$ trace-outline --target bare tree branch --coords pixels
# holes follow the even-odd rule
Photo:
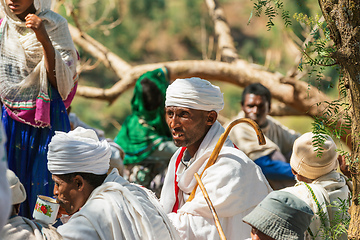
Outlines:
[[[69,29],[72,36],[74,42],[81,47],[81,48],[89,53],[96,58],[97,58],[108,68],[115,72],[116,75],[120,78],[132,67],[128,63],[112,52],[104,46],[94,39],[85,33],[81,33],[78,29],[69,24]]]
[[[271,110],[269,114],[272,116],[301,116],[306,114],[293,108],[288,106],[284,103],[278,102],[272,102],[271,105]]]
[[[238,59],[238,55],[234,46],[233,38],[232,37],[230,32],[231,32],[230,28],[226,20],[223,9],[220,7],[216,0],[207,0],[205,1],[209,10],[209,14],[212,18],[214,25],[215,35],[217,36],[218,40],[218,46],[221,56],[221,60],[227,62],[231,62],[237,59]]]
[[[216,80],[231,83],[241,87],[245,87],[251,83],[260,82],[269,89],[275,99],[296,110],[300,114],[305,114],[312,117],[316,117],[324,112],[326,105],[317,103],[322,102],[332,102],[326,95],[315,88],[309,88],[308,84],[300,80],[295,76],[284,77],[282,74],[269,72],[261,66],[249,63],[238,58],[230,33],[230,29],[226,22],[223,12],[217,5],[215,0],[206,0],[210,14],[213,18],[216,32],[218,36],[218,44],[221,51],[221,58],[224,62],[209,60],[188,60],[167,62],[139,65],[133,67],[121,58],[113,53],[104,46],[86,34],[82,34],[75,28],[71,26],[69,27],[75,43],[104,63],[105,66],[113,70],[120,80],[109,89],[81,86],[78,87],[77,95],[89,98],[93,98],[105,100],[111,103],[120,95],[134,85],[139,76],[148,71],[165,66],[171,71],[171,80],[178,78],[194,77],[195,76],[209,80]]]

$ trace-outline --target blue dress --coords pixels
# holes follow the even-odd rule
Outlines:
[[[20,205],[20,215],[31,218],[38,194],[39,195],[53,196],[53,191],[54,183],[51,174],[47,168],[47,157],[48,145],[56,131],[62,131],[66,132],[70,131],[70,125],[65,106],[57,90],[51,87],[50,120],[51,127],[39,128],[13,120],[8,114],[3,106],[2,122],[7,136],[7,142],[6,146],[7,152],[9,169],[15,172],[26,189],[27,197],[26,201]]]

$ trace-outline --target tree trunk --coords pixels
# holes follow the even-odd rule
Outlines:
[[[360,115],[360,84],[354,80],[350,80],[350,87],[351,91],[350,95],[351,101],[353,105],[352,110],[352,162],[350,166],[350,169],[352,173],[353,189],[353,194],[352,203],[350,211],[351,217],[351,221],[348,232],[348,239],[360,239],[360,206],[359,202],[360,192],[360,179],[359,162],[358,160],[360,156],[360,147],[359,143],[360,139],[359,131]]]
[[[360,42],[360,0],[340,0],[336,1],[330,0],[319,0],[319,4],[329,28],[331,37],[334,42],[337,49],[333,56],[341,67],[344,75],[345,86],[349,86],[349,97],[351,105],[352,135],[352,161],[350,165],[354,186],[352,203],[350,211],[351,213],[351,220],[348,232],[348,239],[360,239],[360,207],[359,202],[360,186],[359,165],[358,161],[360,153],[360,149],[359,145],[360,139],[359,131],[360,125],[360,71],[359,67],[360,61],[360,50],[359,46]]]

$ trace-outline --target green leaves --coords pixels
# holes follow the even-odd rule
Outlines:
[[[256,1],[254,0],[253,12],[251,14],[248,23],[249,23],[252,17],[253,13],[256,17],[260,17],[261,16],[263,12],[268,19],[266,26],[268,31],[274,26],[274,22],[273,21],[276,16],[280,13],[286,27],[290,26],[293,23],[291,23],[289,11],[285,11],[283,1],[277,0],[258,0]]]

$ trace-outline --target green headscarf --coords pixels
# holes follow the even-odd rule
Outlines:
[[[169,84],[168,74],[167,69],[164,67],[146,73],[140,76],[135,85],[133,97],[131,101],[132,111],[132,115],[127,117],[120,131],[114,141],[121,146],[125,153],[124,164],[131,164],[138,163],[146,159],[150,154],[156,150],[160,143],[172,140],[170,132],[165,120],[165,113],[164,106],[166,90]],[[161,98],[161,104],[153,110],[147,110],[143,98],[143,87],[141,83],[143,79],[147,79],[154,83],[160,92]]]

